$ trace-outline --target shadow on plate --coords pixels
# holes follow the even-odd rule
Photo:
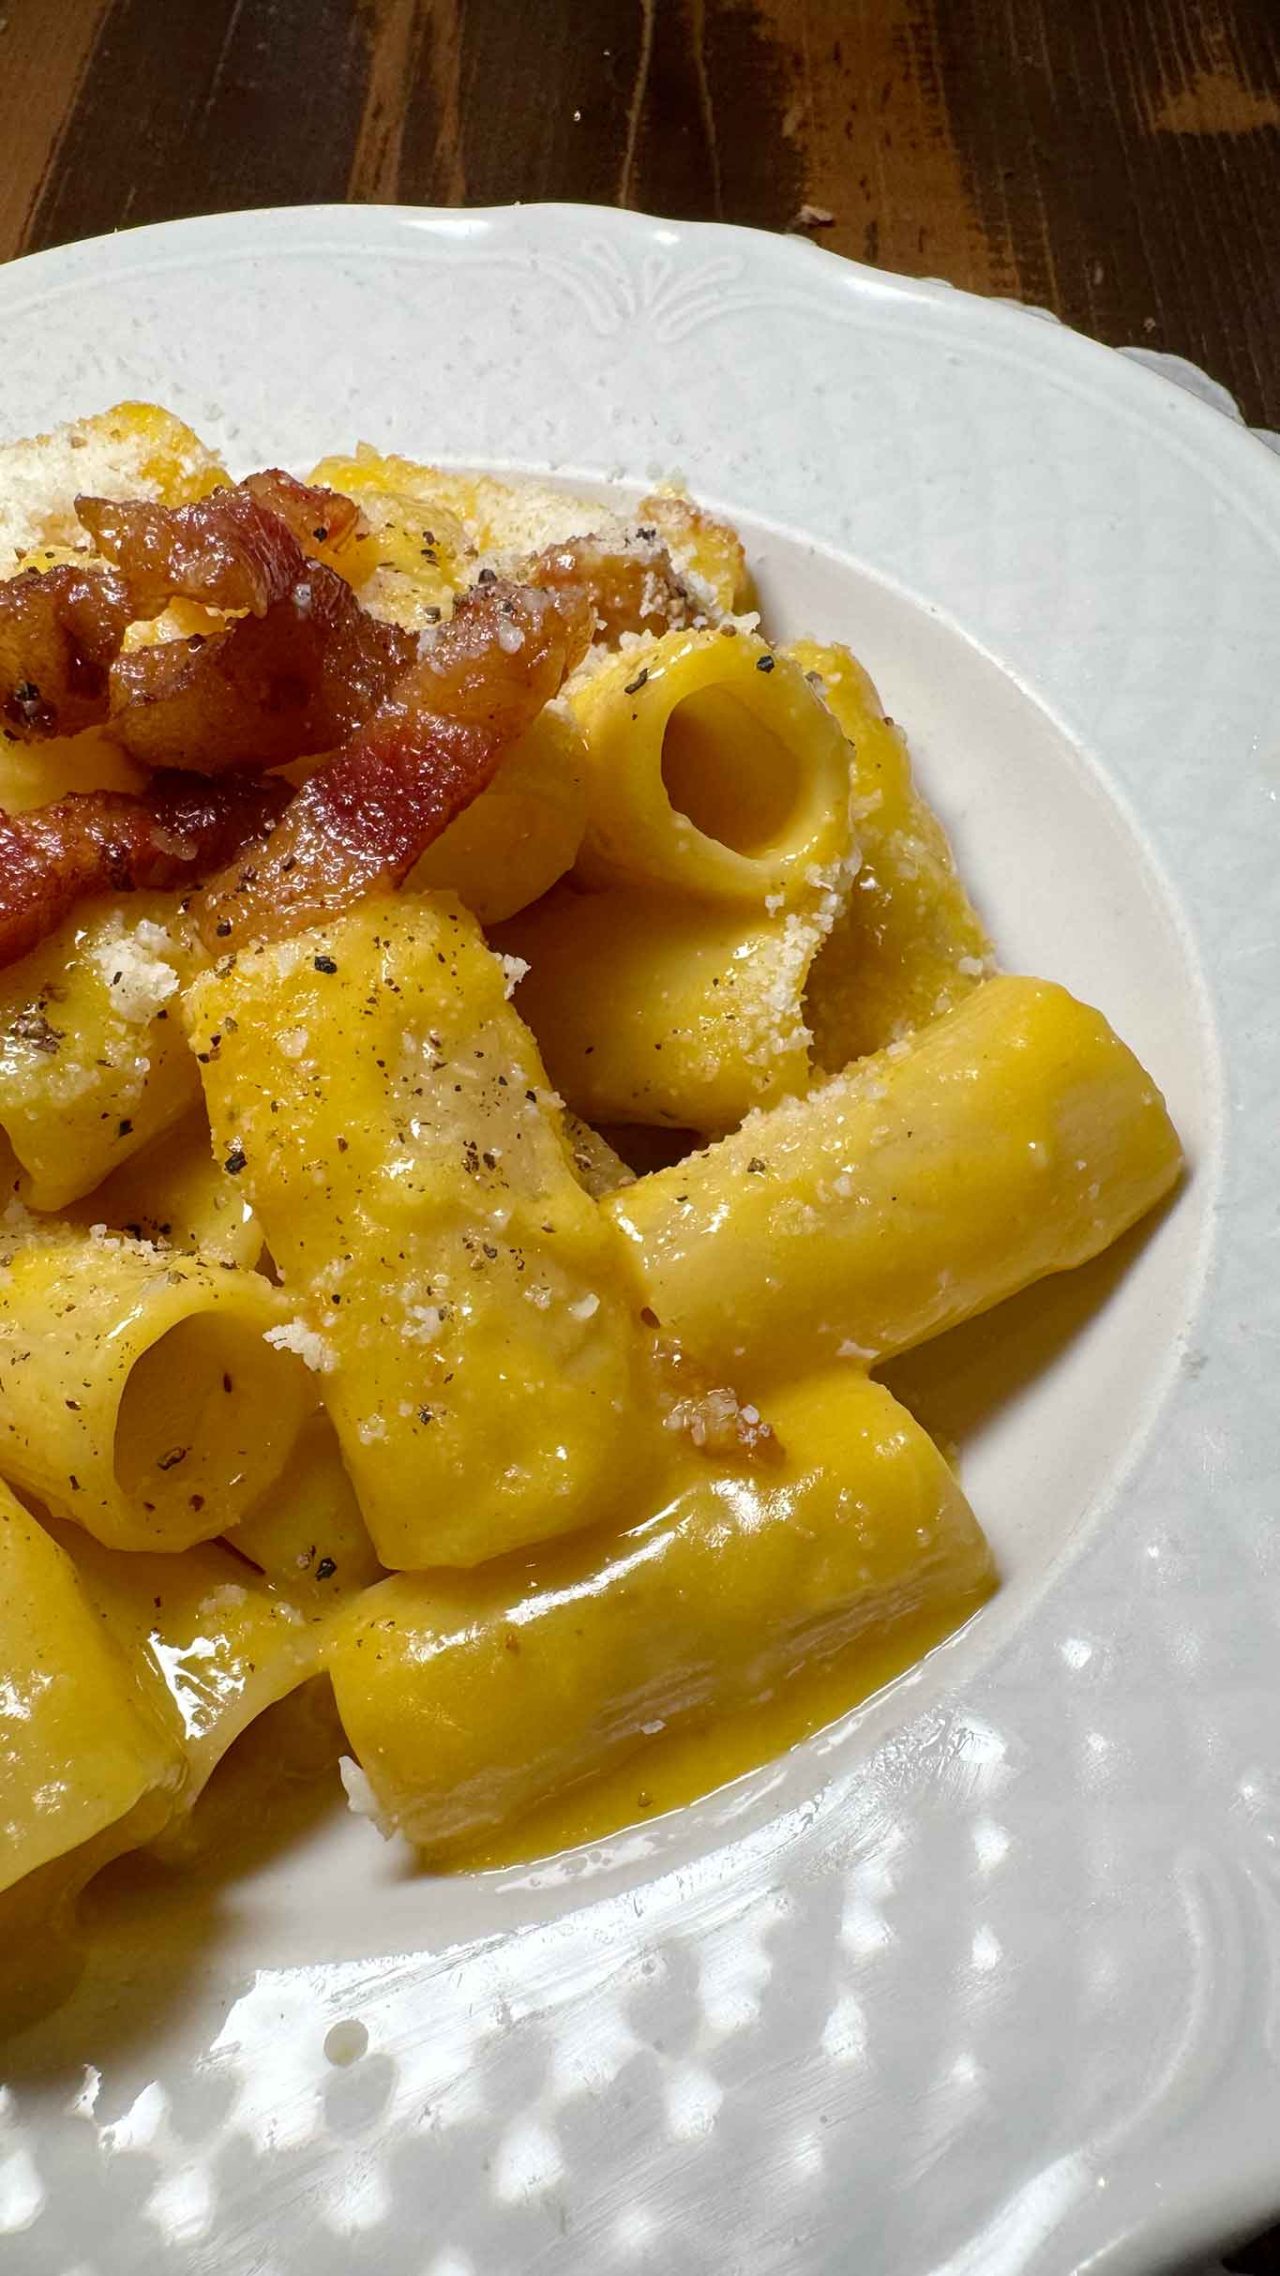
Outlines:
[[[50,1935],[28,1983],[27,2020],[12,2036],[0,2039],[0,2075],[10,2085],[80,2085],[87,2063],[102,2068],[159,2035],[195,2002],[207,2003],[223,1936],[243,1932],[242,1906],[256,1879],[302,1844],[343,1799],[335,1765],[342,1741],[327,1687],[318,1684],[266,1711],[231,1749],[196,1806],[183,1847],[162,1856],[150,1850],[133,1851],[101,1869],[84,1893],[68,1933]],[[228,2007],[239,1988],[226,1986],[223,2000]]]
[[[1178,1194],[1088,1264],[1044,1279],[993,1309],[876,1370],[885,1384],[948,1454],[960,1450],[1046,1371],[1093,1317],[1099,1314],[1162,1223]]]

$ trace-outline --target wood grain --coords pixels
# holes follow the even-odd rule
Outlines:
[[[52,172],[78,93],[110,0],[66,0],[61,8],[18,8],[4,20],[0,46],[0,115],[3,119],[5,164],[0,176],[0,258],[26,248],[38,200]]]

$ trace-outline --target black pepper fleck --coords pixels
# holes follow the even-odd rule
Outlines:
[[[25,1042],[37,1051],[51,1055],[56,1054],[65,1033],[52,1027],[41,1008],[33,1005],[19,1014],[12,1023],[10,1033],[17,1040]]]

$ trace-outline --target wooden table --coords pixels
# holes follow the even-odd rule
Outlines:
[[[553,199],[620,203],[662,213],[809,230],[834,249],[894,269],[1033,301],[1103,340],[1174,350],[1226,383],[1250,421],[1280,428],[1280,0],[427,0],[0,0],[0,258],[119,227],[218,209],[342,199],[454,204]],[[1236,2268],[1280,2276],[1280,2232],[1234,2260]]]

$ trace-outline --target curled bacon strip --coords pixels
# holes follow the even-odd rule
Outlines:
[[[357,531],[361,519],[359,507],[351,498],[326,487],[307,484],[277,467],[249,475],[240,487],[286,523],[305,552],[318,558],[330,551],[340,550]]]
[[[23,740],[75,733],[107,718],[110,675],[130,622],[156,617],[176,597],[260,617],[306,583],[312,553],[342,544],[358,523],[358,510],[351,499],[298,482],[277,468],[177,509],[143,501],[119,501],[85,496],[76,500],[79,518],[108,560],[65,563],[0,582],[0,709],[10,734]]]
[[[81,496],[76,499],[77,517],[126,581],[137,619],[155,618],[176,596],[226,610],[246,610],[260,616],[270,604],[286,595],[305,567],[301,547],[289,526],[244,486],[220,488],[201,500],[175,508],[153,502]]]
[[[658,634],[687,625],[698,612],[697,604],[684,586],[666,548],[656,542],[634,550],[587,535],[549,548],[531,560],[522,573],[529,583],[550,591],[574,591],[584,594],[593,608],[597,637],[615,645],[622,634]]]
[[[344,743],[377,707],[416,654],[415,636],[370,617],[340,575],[306,551],[351,533],[359,513],[352,501],[271,470],[183,509],[81,498],[77,511],[151,614],[173,594],[246,614],[213,635],[146,646],[116,660],[110,675],[110,724],[114,737],[142,762],[215,773],[230,767],[278,765]]]
[[[106,717],[109,669],[136,611],[126,582],[115,570],[99,565],[68,562],[41,572],[31,569],[0,583],[0,708],[9,736],[25,741],[75,732]]]
[[[80,900],[98,892],[157,888],[193,880],[232,858],[239,847],[269,826],[288,798],[287,785],[255,777],[229,776],[215,783],[183,775],[156,775],[144,797],[104,790],[77,794],[14,818],[0,814],[0,967],[16,961],[56,928]]]
[[[416,636],[368,616],[350,587],[331,568],[311,561],[283,598],[207,637],[166,642],[121,656],[111,670],[111,734],[146,764],[188,767],[206,774],[246,765],[277,766],[345,742],[383,701],[416,654]]]
[[[347,906],[371,889],[396,885],[431,843],[490,780],[506,748],[526,729],[584,653],[591,636],[591,611],[580,590],[553,593],[495,582],[462,596],[451,617],[373,718],[303,786],[266,842],[209,884],[193,904],[201,935],[210,949],[233,949],[248,940],[279,939]]]

